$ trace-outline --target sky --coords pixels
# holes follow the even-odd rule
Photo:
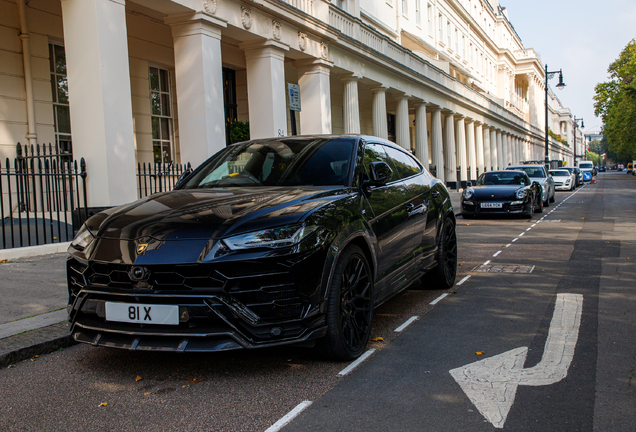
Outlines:
[[[565,107],[569,108],[574,116],[584,119],[585,132],[602,129],[602,120],[594,115],[594,88],[597,83],[608,81],[608,65],[619,57],[621,52],[631,39],[636,38],[636,0],[499,0],[501,6],[507,9],[509,19],[526,48],[533,48],[539,53],[543,66],[547,63],[549,71],[562,69],[566,87],[562,90],[557,90],[558,76],[550,80],[550,86]]]

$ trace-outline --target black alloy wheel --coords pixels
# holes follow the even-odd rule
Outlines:
[[[456,278],[457,270],[457,255],[458,257],[456,230],[455,229],[455,222],[450,218],[445,218],[439,240],[437,255],[437,266],[430,271],[431,281],[426,281],[427,275],[424,276],[422,283],[425,288],[436,289],[446,289],[453,286]]]
[[[326,319],[328,328],[327,335],[319,342],[319,347],[327,357],[338,360],[346,361],[355,359],[362,354],[367,344],[371,331],[373,312],[373,280],[371,270],[364,252],[358,247],[350,244],[342,253],[337,262],[327,300],[327,308]]]
[[[535,208],[535,201],[534,197],[533,197],[530,204],[530,208],[528,212],[526,212],[525,216],[529,219],[531,219],[533,217]]]
[[[533,205],[537,206],[535,208],[536,213],[542,213],[543,211],[543,206],[541,200],[541,195],[537,196],[533,202]]]

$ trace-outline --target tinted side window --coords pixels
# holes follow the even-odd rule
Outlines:
[[[403,152],[387,146],[385,146],[385,149],[390,159],[391,159],[399,174],[399,178],[406,178],[420,173],[422,169],[416,161],[410,156]]]
[[[369,174],[370,164],[374,162],[385,162],[390,167],[393,172],[393,174],[389,182],[395,181],[399,179],[399,176],[396,169],[390,160],[385,151],[386,148],[384,146],[377,144],[365,144],[365,150],[363,160],[363,180],[369,180],[370,178]]]

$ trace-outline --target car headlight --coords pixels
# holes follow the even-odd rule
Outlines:
[[[257,231],[239,235],[223,239],[223,243],[231,250],[241,250],[253,248],[280,248],[292,246],[300,242],[319,227],[316,226],[306,225],[302,225],[286,226]]]
[[[83,250],[89,246],[95,238],[85,224],[80,228],[80,229],[71,244],[72,247],[79,250]]]
[[[470,199],[474,194],[474,189],[470,188],[464,190],[463,195],[464,199]]]
[[[528,194],[527,190],[525,189],[521,189],[517,191],[516,194],[517,199],[524,199]]]

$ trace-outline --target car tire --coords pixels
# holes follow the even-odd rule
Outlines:
[[[358,358],[364,351],[371,333],[373,314],[373,277],[369,263],[362,249],[354,245],[349,245],[342,253],[337,260],[327,298],[326,312],[327,334],[318,342],[318,348],[327,358],[343,361],[349,361]]]
[[[552,203],[556,202],[555,201],[555,193],[554,191],[552,195],[549,199],[549,202]]]
[[[541,197],[540,196],[536,198],[535,205],[536,205],[535,212],[538,213],[542,213],[543,211],[543,205],[541,201]]]
[[[430,272],[423,276],[422,281],[423,287],[429,289],[447,289],[453,286],[455,282],[457,271],[457,241],[455,223],[451,218],[446,218],[439,236],[438,247],[436,258],[437,264]]]
[[[530,210],[524,214],[525,217],[529,219],[533,219],[532,218],[534,214],[535,204],[534,200],[533,200],[530,206]]]
[[[549,207],[549,199],[547,200],[542,202],[543,207]]]

